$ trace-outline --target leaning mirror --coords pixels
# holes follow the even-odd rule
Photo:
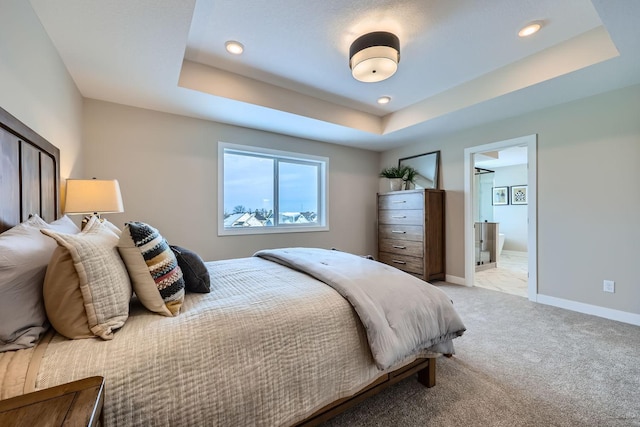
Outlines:
[[[419,189],[438,189],[439,164],[440,150],[428,153],[422,154],[405,158],[399,159],[399,166],[410,166],[417,170],[417,174],[414,180],[413,184],[408,184],[408,189],[412,188]]]

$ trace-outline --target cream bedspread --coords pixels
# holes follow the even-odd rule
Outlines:
[[[40,389],[94,375],[104,376],[106,385],[104,410],[105,426],[161,426],[174,425],[267,426],[290,425],[308,416],[324,405],[358,390],[381,374],[372,359],[365,333],[351,305],[332,288],[302,273],[263,259],[251,258],[206,263],[212,278],[212,293],[187,295],[181,314],[175,318],[155,315],[134,304],[125,326],[109,342],[98,339],[68,340],[59,335],[54,336],[45,351],[37,375],[35,388]]]
[[[27,374],[29,366],[35,352],[35,347],[30,348],[0,353],[0,400],[5,399],[26,393],[25,386],[27,382]]]
[[[434,350],[447,347],[449,353],[454,353],[451,340],[463,334],[465,327],[447,295],[441,290],[430,284],[388,265],[345,252],[315,248],[284,248],[259,251],[253,255],[277,262],[306,273],[331,286],[352,304],[364,326],[373,357],[379,369],[386,369],[423,349]]]

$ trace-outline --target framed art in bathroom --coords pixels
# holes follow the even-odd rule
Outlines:
[[[511,205],[524,205],[528,204],[528,185],[521,185],[517,186],[510,186],[511,192]]]
[[[508,187],[492,187],[492,203],[494,206],[503,205],[508,205],[509,201],[509,196]]]

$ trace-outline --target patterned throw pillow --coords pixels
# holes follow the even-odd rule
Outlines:
[[[169,245],[156,229],[146,223],[138,222],[129,222],[125,226],[118,244],[118,248],[127,268],[136,294],[144,306],[151,311],[168,316],[174,316],[178,315],[184,300],[185,285],[182,272],[175,256]]]

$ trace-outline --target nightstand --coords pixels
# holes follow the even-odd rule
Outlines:
[[[103,423],[101,415],[104,398],[104,377],[90,377],[84,379],[0,401],[0,426],[7,427],[21,426],[32,427],[49,426],[53,427],[62,426],[97,426]]]

